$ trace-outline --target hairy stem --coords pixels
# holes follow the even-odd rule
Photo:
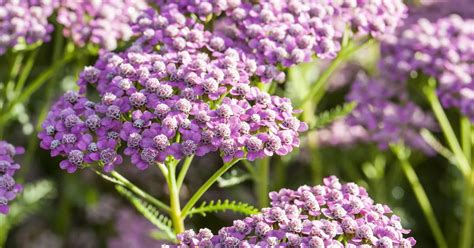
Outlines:
[[[432,206],[422,185],[419,180],[419,179],[410,162],[409,161],[409,156],[405,150],[407,149],[399,146],[397,147],[392,147],[392,149],[399,161],[400,166],[408,181],[423,212],[436,241],[438,247],[443,248],[448,248],[447,244],[433,210]]]
[[[182,210],[181,214],[181,218],[184,220],[189,212],[194,206],[197,202],[202,196],[217,180],[219,178],[226,172],[235,164],[239,161],[239,159],[235,159],[231,161],[223,164],[224,165],[212,175],[197,191],[191,198],[187,203]]]

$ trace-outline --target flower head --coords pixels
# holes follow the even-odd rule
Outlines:
[[[6,52],[6,50],[20,43],[32,44],[38,42],[50,40],[50,34],[53,29],[53,25],[49,24],[47,19],[52,14],[54,9],[57,4],[57,0],[22,1],[0,0],[0,55]]]
[[[398,33],[383,43],[382,50],[383,60],[381,64],[381,69],[388,77],[405,83],[413,72],[418,72],[429,77],[435,78],[438,82],[438,94],[443,106],[447,108],[455,108],[474,122],[474,111],[472,107],[474,102],[474,68],[472,64],[474,53],[472,46],[474,42],[474,19],[463,18],[457,15],[452,15],[432,21],[424,18],[419,18],[400,29]]]
[[[400,218],[392,213],[389,207],[381,204],[375,204],[364,189],[353,183],[341,184],[335,176],[324,178],[324,185],[312,186],[302,186],[296,190],[283,189],[277,192],[270,193],[271,207],[262,209],[261,213],[253,215],[242,220],[235,220],[232,226],[221,228],[215,236],[207,229],[201,229],[197,235],[192,229],[178,235],[179,243],[177,247],[204,247],[358,247],[364,245],[372,247],[413,247],[416,242],[413,238],[405,236],[411,231],[402,228]]]
[[[13,177],[15,175],[16,171],[20,169],[20,165],[14,162],[14,156],[24,153],[24,149],[20,147],[15,147],[5,141],[0,141],[0,214],[7,214],[9,210],[8,203],[16,197],[16,195],[22,191],[22,186],[16,183]]]
[[[135,21],[141,11],[145,9],[147,5],[145,1],[139,0],[113,1],[114,0],[94,1],[88,0],[84,1],[66,0],[61,0],[58,10],[58,15],[57,19],[60,24],[64,26],[64,35],[71,38],[77,46],[83,46],[89,43],[96,45],[105,50],[111,51],[117,48],[119,42],[123,41],[127,41],[132,37],[133,33],[130,25]]]

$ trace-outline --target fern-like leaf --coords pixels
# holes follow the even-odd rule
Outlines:
[[[189,211],[188,215],[192,217],[192,215],[196,214],[200,214],[205,217],[207,213],[214,212],[219,212],[230,211],[247,215],[255,214],[259,212],[257,208],[246,203],[226,200],[222,201],[222,200],[213,201],[208,202],[203,202],[200,206],[193,209]]]
[[[169,218],[162,214],[152,205],[148,203],[124,187],[116,184],[116,190],[129,201],[130,201],[135,208],[146,218],[154,225],[159,229],[163,231],[170,240],[174,240],[174,234],[172,228],[172,222]]]
[[[352,112],[355,107],[356,107],[356,103],[354,102],[349,102],[351,103],[346,103],[342,105],[339,105],[332,109],[323,112],[317,115],[316,122],[312,128],[313,129],[319,129],[327,126],[335,121],[335,120],[343,118]]]

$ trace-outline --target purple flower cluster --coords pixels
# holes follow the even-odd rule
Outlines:
[[[9,210],[8,203],[9,201],[13,200],[16,196],[22,189],[21,185],[17,184],[16,183],[13,177],[16,171],[20,169],[20,165],[16,163],[13,158],[16,155],[24,153],[24,149],[20,147],[16,147],[4,141],[0,141],[0,214],[7,214]]]
[[[474,17],[474,2],[470,0],[452,0],[448,1],[444,0],[420,0],[418,6],[410,6],[409,11],[409,22],[420,17],[426,18],[431,20],[435,20],[441,17],[447,16],[451,14],[457,14],[465,18],[470,18]]]
[[[159,40],[164,47],[176,50],[188,50],[205,49],[215,57],[221,57],[228,48],[234,49],[254,67],[255,73],[262,82],[269,82],[273,80],[283,82],[285,78],[282,68],[288,67],[311,60],[314,55],[320,58],[334,58],[340,49],[340,41],[345,28],[344,23],[349,22],[353,23],[354,29],[364,33],[369,33],[376,35],[394,30],[404,16],[405,8],[401,0],[379,1],[345,1],[339,4],[328,1],[305,1],[301,0],[244,2],[238,1],[170,1],[156,0],[157,5],[161,7],[161,13],[157,14],[152,10],[140,18],[134,30],[153,41]],[[188,18],[189,13],[197,18]]]
[[[331,125],[325,128],[318,130],[316,134],[318,145],[325,147],[347,147],[362,142],[367,142],[369,139],[369,134],[366,128],[362,125],[353,124],[349,124],[346,119],[334,121]]]
[[[376,143],[381,149],[387,149],[390,144],[395,144],[403,142],[408,146],[421,151],[427,154],[431,154],[435,151],[425,142],[420,133],[421,129],[435,130],[437,126],[435,120],[412,102],[408,101],[406,91],[402,85],[394,85],[383,80],[375,79],[370,79],[360,76],[353,84],[350,92],[347,97],[347,100],[357,102],[357,107],[345,120],[350,127],[365,127],[367,134],[367,141]]]
[[[147,7],[146,1],[142,0],[101,0],[97,1],[93,0],[60,0],[60,4],[57,18],[58,22],[64,26],[63,32],[66,37],[70,37],[77,45],[82,47],[89,43],[91,43],[109,51],[116,49],[119,41],[128,41],[133,35],[131,25],[142,11]]]
[[[457,108],[474,122],[474,66],[472,62],[474,58],[474,19],[464,19],[457,15],[451,16],[432,21],[422,18],[416,22],[401,29],[399,33],[386,41],[382,47],[383,60],[380,67],[390,78],[406,82],[412,72],[420,72],[425,75],[436,78],[438,82],[438,93],[443,106],[447,108]]]
[[[0,55],[6,52],[6,50],[20,43],[32,44],[41,41],[49,41],[49,35],[53,29],[53,26],[49,24],[47,18],[52,14],[57,0],[39,0],[33,1],[11,0],[0,0]]]
[[[324,178],[324,185],[300,187],[296,190],[283,189],[278,192],[270,193],[272,207],[262,209],[261,213],[239,220],[234,221],[232,226],[221,228],[216,236],[208,229],[202,229],[196,234],[192,229],[178,235],[179,243],[178,247],[328,247],[413,247],[416,242],[413,238],[404,236],[411,231],[403,229],[399,217],[394,215],[388,206],[374,203],[365,190],[354,183],[341,184],[335,176]]]
[[[374,37],[380,37],[395,32],[396,28],[401,24],[403,18],[405,18],[408,10],[403,1],[393,0],[341,0],[338,6],[343,20],[349,22],[353,30],[355,30],[357,35],[369,34]]]
[[[143,169],[156,162],[163,162],[169,155],[177,159],[193,155],[202,156],[210,152],[219,151],[226,162],[245,156],[250,160],[275,154],[284,155],[288,153],[299,144],[298,133],[306,129],[306,125],[293,116],[294,111],[289,99],[269,95],[248,84],[249,80],[245,68],[237,68],[238,54],[228,50],[227,56],[217,60],[211,60],[202,53],[191,55],[187,53],[168,53],[164,55],[139,52],[135,46],[131,51],[120,54],[108,54],[98,61],[95,67],[87,67],[82,74],[79,83],[81,87],[81,94],[86,92],[87,87],[95,87],[102,100],[98,103],[89,102],[84,96],[74,92],[68,92],[54,105],[43,125],[44,130],[40,134],[42,148],[50,150],[53,156],[59,155],[69,157],[60,164],[63,169],[73,172],[84,163],[101,162],[107,171],[113,169],[114,165],[121,163],[122,159],[117,150],[119,143],[124,143],[123,154],[130,156],[132,161],[138,168]]]

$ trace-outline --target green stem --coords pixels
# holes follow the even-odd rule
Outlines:
[[[462,149],[466,158],[470,164],[471,156],[471,124],[469,119],[463,116],[460,121],[461,129],[461,143]]]
[[[472,237],[472,218],[473,204],[471,200],[474,184],[474,173],[471,167],[470,173],[470,177],[465,178],[465,186],[463,196],[463,220],[464,220],[461,231],[461,239],[460,248],[467,248],[471,247]],[[461,117],[460,124],[461,122],[461,142],[463,151],[466,158],[471,164],[471,127],[472,127],[469,119],[465,117]]]
[[[463,222],[461,234],[461,239],[460,248],[471,248],[472,246],[473,230],[472,226],[473,218],[473,210],[474,204],[472,195],[474,186],[474,172],[471,171],[471,176],[465,179],[465,186],[463,196]]]
[[[175,233],[176,234],[178,234],[184,232],[185,228],[184,223],[184,218],[181,218],[181,211],[179,195],[179,189],[176,180],[176,164],[178,163],[170,163],[168,167],[168,178],[169,184],[168,184],[170,195],[170,208],[171,206],[170,216],[172,220]]]
[[[235,164],[239,161],[239,159],[235,159],[231,161],[223,164],[224,165],[212,175],[198,190],[191,198],[187,203],[182,210],[181,214],[181,218],[184,220],[189,212],[194,206],[197,202],[202,196],[217,180],[219,178],[226,172]]]
[[[12,96],[10,93],[12,92],[12,88],[15,83],[16,77],[17,77],[21,67],[21,65],[23,58],[23,54],[14,54],[14,57],[13,62],[10,68],[9,74],[5,85],[3,89],[3,98],[0,102],[0,139],[3,138],[3,133],[5,128],[5,124],[1,122],[5,117],[6,110],[10,100]]]
[[[0,125],[6,123],[12,116],[12,109],[19,103],[23,103],[38,89],[61,67],[74,58],[75,53],[68,54],[60,60],[54,62],[52,66],[50,67],[40,75],[30,84],[25,88],[19,96],[11,101],[7,106],[6,110],[4,114],[0,120]]]
[[[405,150],[405,148],[399,146],[397,147],[392,147],[393,152],[397,157],[402,170],[410,184],[412,189],[433,234],[437,244],[441,248],[448,248],[447,244],[437,220],[434,213],[433,209],[425,191],[417,175],[409,161],[409,156]]]
[[[358,45],[351,45],[349,44],[341,50],[336,58],[332,60],[330,64],[319,77],[316,81],[311,88],[309,92],[303,100],[301,104],[296,109],[300,109],[304,106],[309,103],[316,105],[322,97],[324,95],[328,81],[332,74],[338,69],[340,65],[348,59],[356,52],[361,49],[374,43],[375,42],[372,38],[361,45],[357,46]]]
[[[0,215],[0,226],[3,228],[0,228],[0,247],[4,247],[4,246],[6,242],[11,225],[9,222],[8,217],[5,215]]]
[[[425,142],[435,151],[446,159],[452,164],[455,165],[456,163],[456,159],[452,152],[437,140],[437,139],[429,130],[425,129],[424,129],[422,130],[421,131],[421,135]]]
[[[242,162],[245,167],[252,177],[253,178],[254,178],[256,174],[255,174],[256,172],[253,165],[247,160],[242,160]]]
[[[39,50],[36,50],[32,52],[32,53],[28,58],[28,59],[21,72],[21,74],[16,84],[14,94],[15,97],[19,95],[20,95],[21,91],[22,91],[27,79],[30,74],[31,70],[33,67],[38,51]]]
[[[455,157],[457,162],[456,164],[460,170],[463,174],[466,179],[470,172],[470,166],[468,161],[465,156],[463,151],[457,139],[454,131],[452,127],[446,114],[443,109],[436,93],[436,81],[434,78],[430,78],[427,85],[423,89],[424,93],[430,104],[434,114],[440,126],[449,146],[453,153]]]
[[[124,187],[125,187],[130,190],[138,196],[144,199],[148,202],[170,214],[171,210],[169,206],[157,199],[145,192],[132,183],[127,179],[117,172],[113,170],[110,174],[116,179],[122,183]]]
[[[184,181],[184,179],[191,164],[193,160],[194,156],[190,156],[188,157],[184,160],[182,168],[179,173],[177,181],[177,186],[179,190],[181,188]]]
[[[24,163],[26,165],[30,165],[35,153],[38,148],[39,139],[38,139],[36,134],[41,130],[41,126],[43,122],[46,118],[49,110],[55,87],[54,86],[59,76],[57,72],[49,81],[54,85],[48,86],[44,95],[44,101],[42,101],[42,106],[37,118],[34,133],[30,135],[28,142],[28,147],[26,151]],[[56,30],[55,32],[53,52],[53,61],[57,60],[66,53],[70,52],[63,48],[64,44],[64,39],[60,30]],[[26,169],[20,171],[20,175],[26,175],[28,169],[24,168]],[[15,95],[18,95],[22,92],[18,91]],[[27,167],[32,167],[31,165]],[[21,88],[23,89],[23,85]]]
[[[269,189],[269,180],[270,174],[269,170],[270,164],[270,157],[266,157],[262,159],[257,161],[256,166],[256,172],[254,176],[254,181],[255,189],[257,196],[257,200],[259,208],[261,208],[268,207],[269,203],[268,197]]]
[[[13,63],[11,67],[7,82],[5,89],[5,99],[9,99],[11,95],[9,95],[13,88],[17,77],[20,71],[24,55],[22,52],[21,54],[15,55]]]

